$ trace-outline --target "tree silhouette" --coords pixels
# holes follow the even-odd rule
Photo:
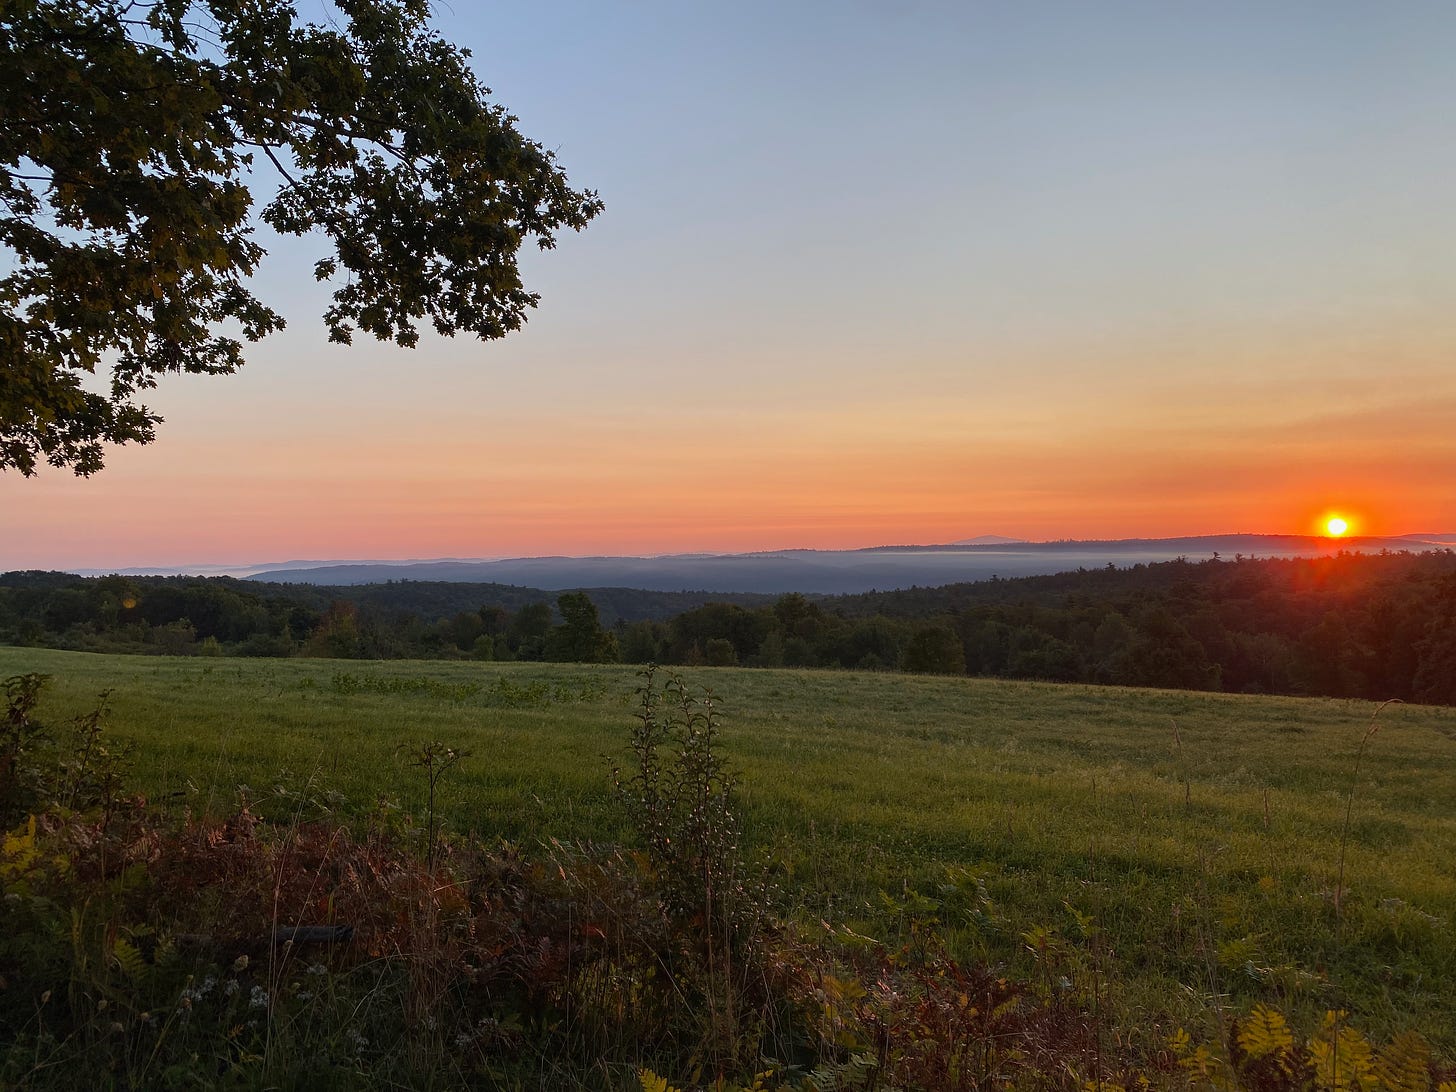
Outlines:
[[[573,190],[550,152],[523,136],[470,70],[467,54],[427,27],[427,0],[335,0],[339,17],[325,25],[303,22],[287,0],[20,0],[5,5],[0,40],[0,464],[30,476],[42,460],[87,476],[103,467],[103,443],[152,442],[159,418],[136,399],[166,373],[229,374],[243,363],[242,345],[282,328],[282,318],[246,286],[264,253],[253,237],[253,171],[267,164],[282,186],[261,211],[262,220],[282,234],[323,233],[331,249],[313,268],[318,279],[337,283],[324,319],[330,340],[349,344],[356,330],[406,346],[416,345],[421,322],[442,333],[498,338],[519,327],[538,299],[523,286],[516,255],[528,239],[547,249],[561,228],[580,229],[602,209],[595,193]]]

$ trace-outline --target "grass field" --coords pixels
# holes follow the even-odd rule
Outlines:
[[[813,929],[822,918],[894,942],[933,926],[957,955],[1006,962],[1015,973],[1082,980],[1091,974],[1132,1045],[1156,1046],[1176,1023],[1205,1022],[1266,999],[1308,1024],[1327,1008],[1345,1007],[1371,1032],[1416,1027],[1450,1057],[1456,1046],[1456,710],[1392,705],[1380,711],[1350,804],[1358,752],[1377,709],[1369,703],[1113,689],[880,674],[693,668],[686,680],[715,691],[727,715],[723,745],[739,774],[748,842],[770,862],[787,911]],[[55,676],[42,710],[51,721],[91,708],[99,691],[110,688],[114,735],[136,742],[135,783],[164,807],[226,808],[245,784],[256,798],[307,785],[344,794],[343,810],[368,811],[381,794],[420,810],[425,784],[400,747],[436,738],[474,752],[444,783],[442,811],[453,830],[516,839],[617,839],[627,829],[610,793],[609,756],[624,758],[637,680],[631,667],[122,657],[0,647],[0,677],[38,670]],[[1345,894],[1335,908],[1343,845]]]

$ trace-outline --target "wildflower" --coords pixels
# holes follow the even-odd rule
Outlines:
[[[315,962],[305,969],[305,974],[315,976],[321,976],[327,974],[327,969],[323,964]]]
[[[238,980],[229,978],[224,985],[223,992],[225,996],[230,997],[236,994],[239,988]]]
[[[249,957],[245,954],[241,954],[235,960],[232,966],[232,970],[236,973],[245,970],[249,964]]]
[[[262,986],[255,985],[252,989],[249,999],[249,1008],[267,1008],[270,1002],[269,994]]]
[[[194,987],[190,978],[182,991],[181,996],[182,1007],[190,1008],[192,1004],[205,998],[216,985],[216,977],[209,975],[204,979],[202,983]]]

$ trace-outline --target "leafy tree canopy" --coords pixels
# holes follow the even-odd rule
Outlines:
[[[0,0],[0,466],[32,475],[40,459],[87,476],[103,466],[102,443],[151,442],[159,419],[136,399],[165,372],[230,373],[243,363],[242,346],[280,328],[284,321],[246,286],[264,253],[252,234],[254,170],[282,180],[261,218],[282,234],[324,233],[331,246],[314,275],[337,285],[324,319],[331,340],[349,344],[356,330],[413,347],[426,320],[438,333],[498,338],[519,327],[538,298],[522,284],[516,254],[527,239],[549,249],[561,228],[581,229],[602,209],[595,193],[572,189],[552,154],[524,136],[468,68],[468,54],[430,30],[428,0],[334,0],[338,18],[325,26],[303,21],[287,0]]]

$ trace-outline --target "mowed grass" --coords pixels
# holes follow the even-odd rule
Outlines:
[[[1210,1032],[1221,1015],[1267,1000],[1310,1026],[1326,1008],[1345,1008],[1370,1032],[1420,1029],[1449,1057],[1456,1044],[1456,710],[1347,701],[1255,697],[861,673],[701,668],[683,673],[690,684],[714,690],[725,714],[723,748],[739,774],[749,850],[767,860],[785,910],[812,931],[823,921],[894,943],[916,942],[928,927],[962,958],[987,958],[1105,1005],[1125,1042],[1156,1049],[1179,1023]],[[519,840],[621,840],[629,829],[610,791],[610,758],[624,761],[638,682],[634,667],[124,657],[0,647],[0,677],[34,670],[55,676],[42,709],[51,723],[91,707],[99,690],[110,689],[113,734],[136,743],[135,783],[163,806],[226,809],[242,787],[265,802],[279,785],[343,793],[345,812],[367,813],[382,795],[419,813],[425,779],[407,764],[408,745],[437,739],[474,752],[444,780],[441,809],[454,831]],[[1355,779],[1357,752],[1372,722],[1378,727]],[[1344,896],[1335,906],[1348,806]],[[1053,930],[1039,955],[1023,934]]]

